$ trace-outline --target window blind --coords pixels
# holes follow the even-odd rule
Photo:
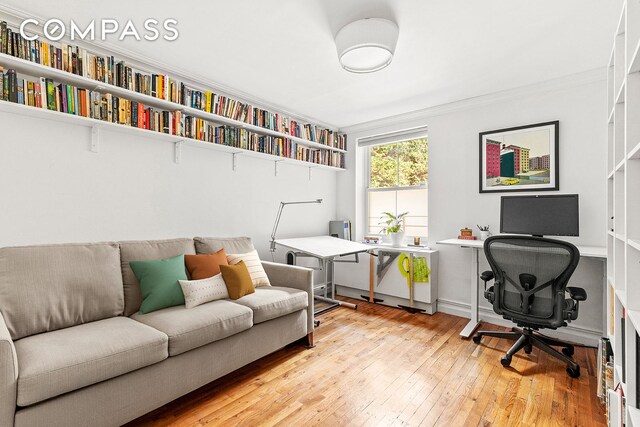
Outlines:
[[[410,140],[427,137],[427,126],[421,126],[419,127],[372,136],[360,138],[358,140],[358,147],[366,147],[379,145]]]

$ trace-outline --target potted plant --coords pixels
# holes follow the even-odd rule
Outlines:
[[[392,245],[396,247],[401,246],[404,236],[404,219],[408,212],[405,212],[399,215],[394,215],[389,212],[384,212],[381,218],[382,222],[379,224],[383,224],[387,225],[383,228],[382,232],[386,232],[390,236],[392,241]]]

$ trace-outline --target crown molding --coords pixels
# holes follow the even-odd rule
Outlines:
[[[257,107],[282,114],[303,122],[312,123],[330,129],[339,130],[337,125],[329,123],[291,111],[280,105],[260,98],[233,87],[223,85],[210,79],[182,68],[159,61],[131,51],[109,41],[94,41],[76,40],[72,41],[67,34],[60,42],[79,46],[97,53],[113,55],[137,68],[144,70],[151,68],[195,86],[203,88],[216,88],[216,92],[222,95],[250,103]],[[0,16],[13,26],[19,26],[25,18],[36,18],[40,23],[45,22],[48,18],[0,2]],[[34,32],[41,36],[45,36],[41,24]]]
[[[422,109],[400,114],[380,119],[342,127],[341,131],[350,134],[373,132],[396,125],[401,125],[405,123],[460,111],[535,95],[564,90],[592,83],[606,80],[606,67],[599,68],[533,84],[482,95]]]

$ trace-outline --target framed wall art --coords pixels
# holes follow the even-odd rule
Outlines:
[[[480,193],[499,192],[544,191],[559,190],[559,121],[541,123],[483,132],[479,134],[480,152],[480,162],[479,169],[480,175],[479,189]]]

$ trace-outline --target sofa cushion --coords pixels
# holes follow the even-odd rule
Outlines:
[[[17,402],[18,406],[27,406],[46,399],[115,377],[161,361],[168,357],[167,344],[167,336],[163,333],[126,317],[115,317],[51,332],[35,335],[16,341],[15,345],[19,366],[18,391]]]
[[[124,307],[119,247],[116,243],[95,243],[91,244],[71,244],[0,248],[0,308],[13,340],[39,333],[51,331],[111,317],[121,315]]]
[[[263,267],[257,251],[253,250],[249,252],[240,254],[228,254],[227,259],[229,264],[234,265],[242,261],[244,261],[252,280],[254,287],[266,286],[270,286],[270,282],[266,273]]]
[[[173,306],[185,304],[184,296],[178,280],[187,280],[186,269],[184,263],[184,255],[179,255],[175,257],[157,260],[152,260],[130,261],[130,265],[140,284],[140,288],[143,299],[139,311],[143,314]]]
[[[185,263],[188,270],[190,278],[193,280],[197,280],[210,278],[216,275],[220,274],[220,265],[228,265],[226,253],[224,249],[220,249],[219,251],[209,254],[185,255]]]
[[[148,241],[131,241],[119,242],[121,259],[122,279],[124,286],[124,315],[130,316],[139,310],[142,302],[140,287],[138,280],[130,267],[129,262],[137,260],[154,260],[173,257],[183,254],[195,254],[195,247],[192,239],[184,238],[176,239]]]
[[[224,248],[227,254],[232,253],[230,254],[244,253],[249,252],[255,249],[252,242],[251,238],[247,237],[195,237],[194,240],[196,252],[199,254],[210,254]]]
[[[247,295],[233,302],[247,307],[253,311],[253,322],[256,324],[289,314],[299,310],[305,309],[308,305],[308,296],[307,292],[292,288],[271,286],[256,288],[255,293]]]
[[[225,300],[218,300],[188,309],[184,306],[176,306],[146,314],[135,313],[132,318],[165,333],[169,338],[169,355],[174,356],[207,344],[230,336],[250,328],[253,324],[251,309]]]
[[[221,273],[228,291],[229,297],[232,300],[236,300],[244,296],[256,292],[249,272],[243,260],[241,261],[234,265],[225,265],[221,266]]]
[[[222,299],[229,299],[229,294],[227,288],[221,273],[212,277],[196,280],[179,280],[179,282],[183,292],[185,301],[185,305],[187,309],[209,302]]]

